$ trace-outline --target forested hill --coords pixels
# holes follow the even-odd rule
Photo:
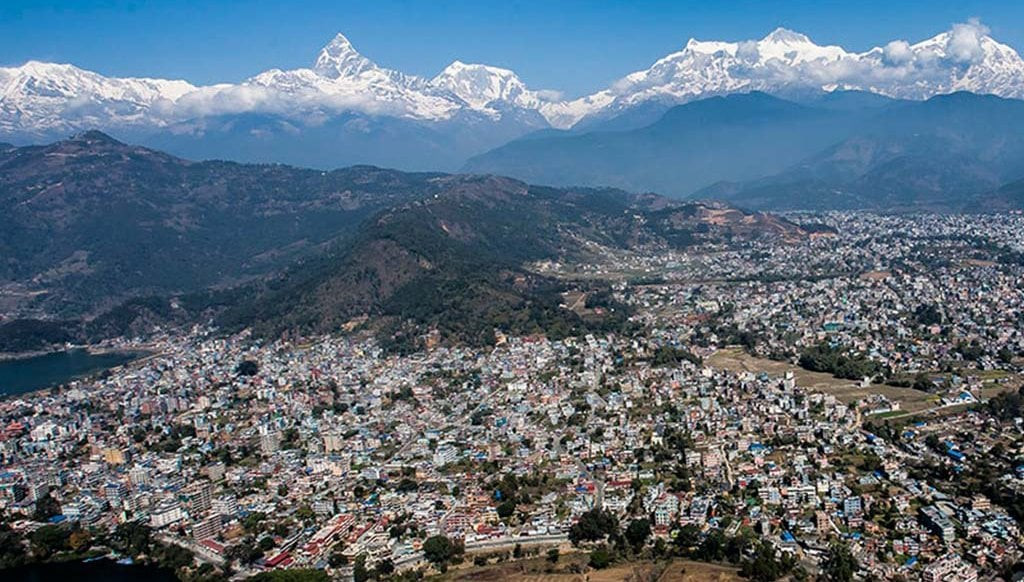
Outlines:
[[[123,144],[95,131],[50,145],[0,151],[0,242],[0,284],[6,292],[0,324],[0,351],[27,350],[50,344],[145,332],[157,326],[214,321],[224,329],[251,327],[262,334],[333,332],[364,316],[376,329],[394,328],[408,339],[429,328],[454,342],[491,341],[495,327],[514,333],[575,333],[593,324],[558,306],[563,285],[530,272],[526,265],[542,259],[572,259],[607,248],[678,247],[735,237],[777,236],[794,239],[807,235],[799,226],[767,213],[750,213],[716,203],[683,203],[652,194],[636,195],[613,189],[539,187],[501,177],[406,173],[363,166],[325,172],[280,166],[187,161],[152,150]]]
[[[7,291],[7,310],[67,317],[96,314],[131,296],[150,293],[184,293],[216,285],[231,285],[276,270],[334,240],[352,233],[359,223],[380,209],[415,197],[428,196],[438,189],[431,181],[440,175],[407,173],[362,166],[327,172],[276,165],[248,165],[215,161],[191,162],[149,149],[123,144],[99,132],[90,132],[46,146],[0,149],[0,287]]]
[[[808,235],[801,227],[770,215],[748,213],[720,205],[674,202],[654,195],[636,196],[615,190],[534,187],[515,180],[489,176],[454,176],[438,181],[445,186],[433,197],[406,203],[380,214],[362,230],[353,243],[330,259],[321,260],[317,268],[293,272],[253,302],[229,311],[222,320],[228,325],[252,325],[264,334],[293,330],[332,332],[365,315],[383,321],[383,338],[405,343],[429,329],[447,341],[475,343],[492,342],[494,329],[513,334],[544,333],[557,336],[624,324],[623,318],[609,315],[591,321],[559,306],[566,284],[533,273],[525,266],[541,259],[574,260],[603,248],[626,249],[644,246],[681,247],[729,237],[777,236],[798,238]]]

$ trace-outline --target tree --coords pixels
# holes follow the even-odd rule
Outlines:
[[[858,568],[858,564],[850,551],[848,546],[842,543],[836,542],[831,545],[828,555],[822,567],[822,574],[821,579],[831,582],[849,582],[853,580],[854,575]]]
[[[435,535],[424,541],[423,546],[424,557],[430,562],[436,565],[444,565],[452,558],[461,552],[461,548],[446,536],[442,535]]]
[[[634,551],[639,551],[645,544],[651,534],[650,524],[647,518],[632,520],[627,527],[625,533],[625,537],[629,544],[633,547]]]
[[[257,546],[261,551],[265,553],[271,549],[275,546],[274,540],[268,536],[263,536],[258,542]]]
[[[69,533],[65,528],[53,525],[45,525],[34,531],[29,537],[32,547],[34,553],[43,557],[48,557],[55,553],[65,550],[68,546]]]
[[[497,509],[497,513],[500,518],[505,519],[509,518],[514,514],[516,507],[516,503],[510,499],[498,505]]]
[[[353,578],[354,582],[366,582],[370,577],[370,573],[366,566],[366,555],[360,554],[355,561],[353,569]]]
[[[33,513],[33,520],[40,522],[48,521],[52,517],[61,514],[61,509],[59,503],[48,493],[36,502],[35,509]]]
[[[612,555],[605,545],[603,545],[596,548],[590,553],[589,560],[589,564],[592,568],[599,569],[607,568],[612,563]]]
[[[614,515],[599,508],[595,508],[581,515],[580,519],[570,528],[569,539],[575,546],[582,542],[594,542],[602,540],[609,536],[618,534],[619,528],[618,520]]]
[[[700,531],[698,527],[692,524],[688,524],[677,531],[674,541],[678,553],[684,557],[690,557],[694,549],[700,542]]]
[[[92,540],[88,532],[79,530],[71,533],[68,542],[71,550],[75,552],[80,552],[89,548]]]
[[[719,530],[712,530],[704,539],[699,546],[695,554],[698,559],[705,561],[719,561],[724,557],[725,551],[725,536]]]
[[[742,575],[755,582],[773,582],[786,574],[792,569],[793,563],[792,558],[777,559],[774,550],[769,544],[761,543],[758,548],[752,560],[744,561],[741,570]]]
[[[391,575],[395,570],[394,563],[389,559],[386,558],[379,561],[376,565],[374,570],[377,578],[382,578]]]
[[[22,539],[17,533],[13,531],[4,523],[0,523],[0,569],[12,568],[22,564],[26,561],[27,556],[23,546]]]
[[[557,547],[553,547],[547,551],[546,557],[547,561],[553,564],[557,563],[559,559],[560,555],[559,549]]]
[[[935,386],[930,377],[922,371],[916,375],[912,386],[915,390],[924,391],[931,391]]]
[[[242,564],[251,564],[261,557],[262,553],[252,540],[248,539],[234,546],[229,547],[226,553],[227,557],[232,560],[236,560]]]
[[[258,363],[252,360],[244,360],[238,364],[235,370],[236,375],[241,376],[255,376],[259,371],[259,367]]]
[[[114,531],[112,538],[114,547],[122,552],[133,556],[137,556],[149,553],[151,542],[151,530],[147,525],[137,522],[127,522],[118,525]]]

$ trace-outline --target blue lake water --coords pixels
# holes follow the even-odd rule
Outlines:
[[[10,360],[0,360],[0,395],[19,394],[62,384],[74,379],[96,373],[121,365],[138,358],[141,354],[132,352],[92,353],[83,349],[79,349]]]
[[[22,582],[139,582],[176,582],[177,578],[172,571],[151,566],[143,566],[137,565],[125,566],[106,559],[87,563],[79,562],[37,564],[4,570],[0,570],[0,580],[6,580]]]

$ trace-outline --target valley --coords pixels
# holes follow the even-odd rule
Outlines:
[[[970,8],[917,0],[883,5],[674,2],[445,3],[389,0],[301,3],[62,2],[0,4],[0,578],[222,582],[613,582],[1010,582],[1024,579],[1024,61],[1018,51],[1024,8],[1010,1]],[[816,28],[813,38],[779,24]]]

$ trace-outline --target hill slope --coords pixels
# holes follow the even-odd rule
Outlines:
[[[811,209],[866,208],[889,210],[935,209],[956,210],[972,204],[974,198],[1008,181],[1024,176],[1024,102],[961,92],[920,102],[904,102],[888,108],[867,120],[850,136],[778,174],[741,184],[719,184],[699,192],[694,196],[728,200],[745,206],[772,209]]]
[[[583,134],[521,139],[471,159],[463,169],[470,172],[486,172],[513,176],[530,182],[562,186],[575,184],[613,186],[635,191],[655,191],[668,195],[681,197],[722,180],[749,180],[779,171],[832,144],[851,132],[874,109],[852,108],[841,110],[810,107],[756,92],[707,99],[668,109],[655,123],[642,128],[623,131],[597,131]]]
[[[364,219],[385,206],[434,192],[434,174],[409,174],[362,166],[327,173],[276,165],[245,165],[221,162],[190,162],[148,149],[123,144],[99,132],[90,132],[50,145],[0,150],[0,273],[0,282],[9,297],[22,297],[17,306],[5,305],[7,310],[78,316],[104,309],[129,296],[145,293],[189,292],[211,286],[233,284],[275,270],[352,230]]]
[[[772,215],[745,212],[721,205],[674,202],[656,195],[633,195],[617,190],[537,187],[503,177],[404,173],[362,166],[329,172],[275,166],[185,161],[154,150],[126,145],[96,131],[50,145],[0,151],[0,241],[4,303],[0,305],[0,351],[33,349],[48,344],[146,332],[156,325],[184,325],[213,318],[227,329],[254,328],[258,333],[333,332],[364,316],[386,337],[407,346],[415,345],[425,328],[450,341],[478,343],[492,340],[495,327],[517,334],[538,331],[557,335],[622,323],[623,312],[593,322],[559,306],[561,284],[531,272],[528,264],[543,259],[575,259],[611,248],[678,247],[733,238],[773,236],[791,239],[807,235],[800,227]]]
[[[383,338],[406,346],[425,330],[434,330],[443,340],[484,344],[493,340],[493,329],[515,334],[541,332],[556,336],[597,328],[623,325],[623,311],[590,321],[558,306],[565,284],[542,277],[526,268],[532,261],[577,259],[602,247],[624,249],[648,246],[680,247],[732,237],[774,236],[796,238],[807,235],[800,227],[771,215],[752,214],[721,206],[674,203],[654,195],[636,196],[617,190],[563,189],[531,186],[515,180],[486,176],[454,176],[440,180],[442,191],[436,196],[408,203],[385,211],[367,224],[353,244],[318,262],[319,267],[289,274],[252,302],[227,312],[221,321],[230,326],[254,325],[259,333],[276,333],[286,330],[333,332],[364,315],[384,320]]]

